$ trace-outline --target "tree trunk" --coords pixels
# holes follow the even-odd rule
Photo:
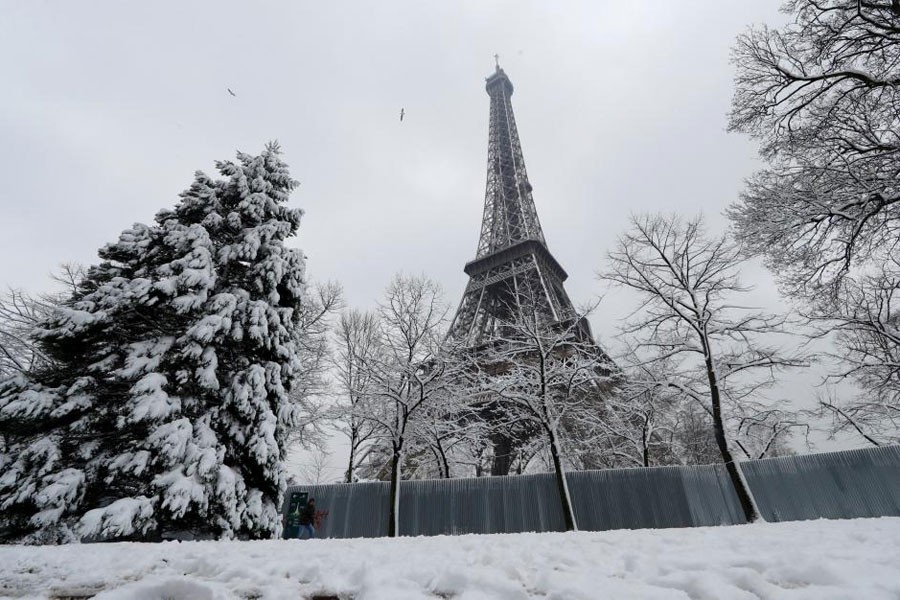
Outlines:
[[[556,435],[552,431],[548,433],[550,440],[550,448],[556,476],[556,480],[562,508],[565,526],[567,531],[578,531],[564,470],[559,451]]]
[[[646,417],[644,421],[644,425],[642,429],[642,458],[644,467],[650,467],[649,450],[649,442],[648,435],[647,431],[649,427],[649,417]]]
[[[345,483],[353,483],[353,475],[355,458],[357,447],[357,436],[355,428],[351,428],[350,451],[348,467],[345,473]]]
[[[451,477],[449,460],[448,459],[446,453],[441,445],[438,445],[439,455],[440,453],[440,459],[443,465],[443,478],[450,479]]]
[[[390,507],[389,513],[388,537],[399,537],[399,490],[402,449],[395,449],[392,456],[391,463]]]
[[[722,416],[720,395],[717,375],[707,340],[702,339],[705,352],[705,361],[710,390],[715,439],[729,476],[744,513],[745,519],[749,523],[759,520],[760,516],[757,510],[750,491],[728,446]]]
[[[513,444],[510,436],[503,434],[497,434],[492,438],[493,448],[493,456],[491,468],[491,476],[504,476],[509,474],[512,463],[512,458]]]

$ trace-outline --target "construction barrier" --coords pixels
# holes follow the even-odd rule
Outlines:
[[[685,527],[744,523],[742,511],[723,465],[699,465],[567,472],[567,480],[579,529],[590,530]],[[857,450],[746,461],[740,465],[766,521],[887,516],[900,516],[900,445]],[[516,476],[402,481],[400,488],[400,532],[401,536],[564,530],[562,511],[553,473]],[[304,492],[315,499],[319,515],[318,536],[331,538],[376,537],[388,535],[389,482],[291,486],[285,496],[285,514],[292,492]]]

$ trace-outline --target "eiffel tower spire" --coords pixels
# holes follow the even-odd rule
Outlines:
[[[528,239],[545,242],[532,196],[532,187],[528,178],[510,98],[513,92],[513,86],[507,75],[498,65],[494,74],[487,79],[486,89],[491,98],[488,155],[487,187],[481,233],[476,258],[480,258],[498,250]]]
[[[577,316],[563,285],[568,275],[549,250],[539,221],[526,169],[511,101],[514,86],[498,63],[495,71],[486,81],[486,90],[490,98],[490,114],[487,173],[487,182],[481,231],[475,259],[467,263],[464,270],[470,278],[449,332],[449,338],[455,343],[472,346],[499,334],[497,328],[523,310],[522,298],[530,298],[536,305],[527,308],[536,309],[547,321],[562,322]],[[579,329],[586,338],[592,338],[588,325],[585,320]]]

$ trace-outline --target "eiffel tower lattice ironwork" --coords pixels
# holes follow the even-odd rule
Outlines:
[[[448,338],[457,344],[471,347],[498,335],[497,328],[515,316],[510,312],[520,310],[522,298],[533,298],[537,305],[528,309],[535,309],[548,320],[562,323],[577,316],[563,285],[568,275],[548,249],[533,200],[510,98],[513,92],[513,85],[504,71],[497,65],[496,72],[486,80],[486,90],[490,97],[490,114],[486,195],[480,236],[475,259],[465,265],[465,271],[470,277],[461,302],[451,325]],[[584,320],[579,329],[584,338],[592,338],[588,323]]]
[[[536,211],[510,99],[513,92],[512,82],[498,64],[495,73],[486,79],[486,90],[490,98],[490,116],[486,190],[481,231],[475,259],[464,265],[469,281],[448,333],[448,341],[458,348],[476,349],[504,337],[504,323],[514,322],[524,314],[544,319],[549,326],[567,327],[572,325],[579,342],[595,348],[598,353],[606,355],[594,342],[587,319],[580,318],[563,286],[567,273],[549,251]],[[526,443],[532,433],[508,431],[491,436],[494,454],[491,475],[507,475],[511,467],[513,454]],[[497,408],[487,405],[488,412]]]

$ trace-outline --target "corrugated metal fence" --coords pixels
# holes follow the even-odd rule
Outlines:
[[[900,446],[881,447],[830,453],[773,458],[741,463],[747,480],[763,515],[768,521],[784,521],[823,518],[849,518],[891,516],[900,516]]]
[[[573,472],[566,474],[579,527],[583,530],[680,527],[744,523],[743,515],[723,465],[703,466],[640,468]],[[851,451],[758,460],[740,463],[765,518],[770,521],[900,515],[900,445]],[[564,530],[563,520],[553,474],[463,479],[402,481],[400,496],[400,535],[426,535]],[[383,482],[295,486],[287,491],[305,491],[315,498],[318,509],[328,511],[317,535],[335,538],[383,536],[387,534],[389,483]]]

